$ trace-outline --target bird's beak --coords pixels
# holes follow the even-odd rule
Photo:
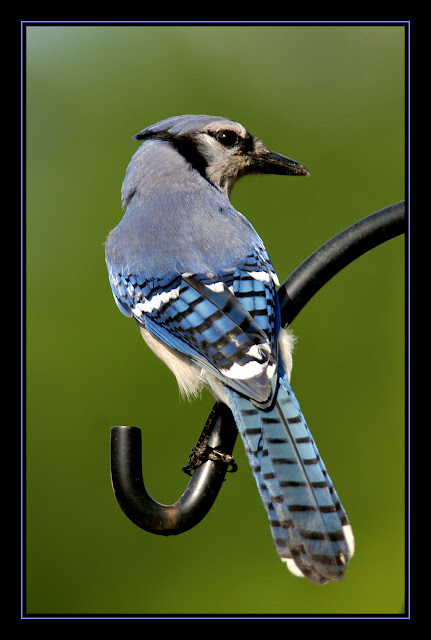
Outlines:
[[[292,159],[267,149],[262,144],[262,147],[253,153],[251,159],[251,163],[248,170],[252,173],[290,175],[301,175],[310,176],[309,171],[302,165]]]

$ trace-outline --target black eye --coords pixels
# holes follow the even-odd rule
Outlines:
[[[238,135],[234,131],[230,130],[220,130],[215,136],[215,137],[219,143],[226,147],[231,147],[238,143]]]

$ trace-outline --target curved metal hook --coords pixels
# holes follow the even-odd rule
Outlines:
[[[230,462],[224,462],[219,458],[213,461],[207,457],[207,461],[197,467],[182,496],[173,505],[164,505],[154,500],[146,491],[142,475],[142,460],[141,431],[138,427],[120,426],[112,426],[111,431],[111,479],[114,492],[120,506],[129,519],[141,528],[151,533],[168,536],[182,533],[193,527],[203,519],[214,503],[225,477]],[[209,434],[207,449],[221,451],[229,457],[232,453],[237,435],[237,431],[230,411],[226,405],[215,403],[204,429]]]
[[[224,404],[215,403],[201,436],[207,453],[216,450],[227,455],[228,462],[207,456],[191,466],[195,470],[182,496],[173,505],[166,505],[156,502],[146,491],[142,477],[141,446],[141,433],[138,427],[115,426],[111,428],[111,479],[114,492],[120,506],[129,519],[141,528],[149,532],[165,536],[179,534],[192,528],[202,520],[211,508],[223,483],[237,435],[237,429],[231,412]],[[405,232],[405,202],[401,201],[367,216],[334,236],[307,258],[285,281],[278,290],[282,325],[290,324],[306,304],[329,280],[346,266],[365,253],[388,240]]]

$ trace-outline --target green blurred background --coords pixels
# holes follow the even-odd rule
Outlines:
[[[111,489],[109,469],[110,425],[134,425],[142,427],[144,475],[149,492],[161,502],[172,503],[188,482],[181,470],[213,403],[208,393],[192,405],[180,399],[174,378],[145,346],[133,322],[120,315],[111,296],[104,260],[104,239],[121,218],[120,189],[128,161],[138,146],[131,136],[146,126],[171,115],[199,113],[228,116],[242,123],[269,147],[306,165],[312,176],[306,180],[273,176],[243,178],[233,191],[232,203],[250,219],[264,240],[281,281],[313,250],[352,222],[405,197],[405,31],[402,25],[153,26],[142,25],[35,25],[26,27],[26,307],[27,329],[26,370],[26,613],[36,614],[400,614],[404,600],[404,364],[404,237],[392,240],[359,259],[331,281],[305,308],[292,326],[297,337],[292,382],[321,453],[351,521],[356,539],[356,553],[343,581],[319,587],[291,575],[277,557],[265,515],[240,440],[234,450],[240,471],[228,477],[210,514],[194,529],[178,537],[165,538],[142,532],[122,514]]]

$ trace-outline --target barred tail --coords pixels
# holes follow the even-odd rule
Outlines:
[[[292,389],[285,376],[280,379],[277,399],[270,410],[260,410],[248,400],[231,390],[227,390],[232,410],[244,443],[263,503],[266,507],[275,544],[281,558],[294,575],[304,576],[313,582],[323,584],[330,580],[340,580],[353,553],[354,543],[351,527],[318,452]]]

